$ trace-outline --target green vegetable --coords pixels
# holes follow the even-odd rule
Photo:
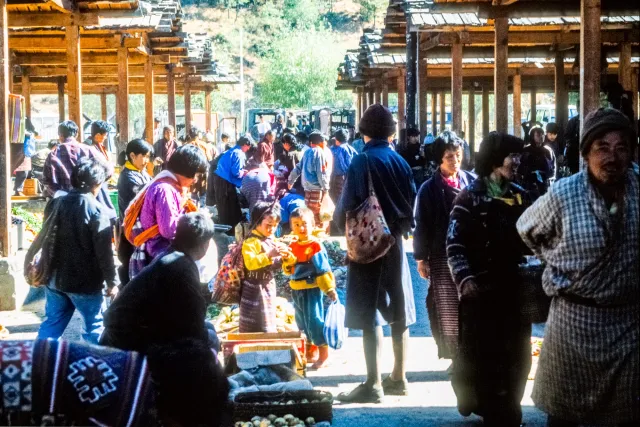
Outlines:
[[[34,214],[26,210],[19,206],[14,205],[12,208],[12,215],[20,218],[27,223],[28,227],[36,233],[40,232],[44,221]]]

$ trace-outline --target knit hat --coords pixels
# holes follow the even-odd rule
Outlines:
[[[362,134],[374,139],[386,139],[396,132],[396,124],[391,112],[385,107],[380,104],[373,104],[364,113],[359,123],[359,130]]]
[[[601,137],[605,134],[612,131],[620,131],[624,132],[627,139],[627,143],[631,143],[633,132],[630,121],[623,113],[617,110],[609,108],[600,108],[588,114],[584,120],[580,146],[580,151],[584,157],[589,151],[591,146],[596,139]]]

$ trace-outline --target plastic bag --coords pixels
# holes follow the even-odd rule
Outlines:
[[[323,333],[326,343],[333,349],[337,350],[342,347],[348,335],[348,328],[345,327],[345,309],[340,301],[335,301],[328,307],[325,319]]]
[[[242,244],[235,244],[223,258],[220,264],[213,286],[212,302],[222,304],[238,304],[240,301],[240,290],[242,281],[244,277],[244,263],[242,255]]]
[[[320,210],[320,214],[319,212],[320,217],[323,222],[327,222],[332,220],[335,209],[335,205],[327,193],[325,193],[321,203]]]

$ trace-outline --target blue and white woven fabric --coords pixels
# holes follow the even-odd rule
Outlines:
[[[521,216],[517,224],[519,233],[525,242],[546,265],[543,280],[544,292],[553,297],[533,393],[533,400],[540,409],[558,418],[579,423],[613,425],[621,423],[640,422],[640,277],[639,256],[640,200],[638,174],[629,169],[623,206],[613,206],[609,209],[590,181],[586,170],[559,181]]]

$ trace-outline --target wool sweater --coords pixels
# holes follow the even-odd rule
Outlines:
[[[326,250],[321,242],[311,237],[310,239],[291,243],[289,247],[296,259],[283,262],[283,270],[286,275],[290,276],[290,285],[292,289],[297,290],[320,288],[325,294],[335,288],[335,279],[333,275]]]

